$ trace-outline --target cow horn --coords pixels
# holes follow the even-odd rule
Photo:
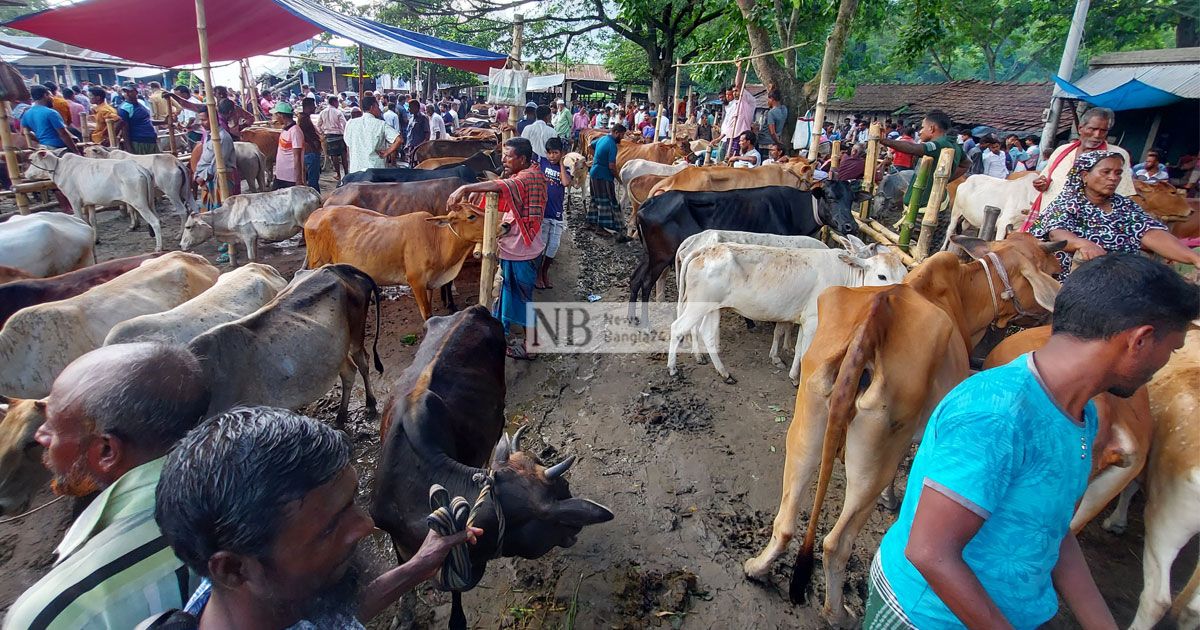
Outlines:
[[[552,480],[558,478],[568,470],[574,463],[576,459],[576,455],[570,455],[569,457],[555,465],[546,469],[545,474],[546,478]]]
[[[516,452],[521,450],[520,445],[520,439],[525,428],[526,427],[522,426],[517,429],[512,435],[510,442],[510,447],[512,452]]]
[[[492,457],[493,465],[498,466],[506,464],[511,453],[511,443],[508,435],[503,432],[494,449]]]

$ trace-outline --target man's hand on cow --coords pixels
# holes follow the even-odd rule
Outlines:
[[[1033,187],[1038,191],[1043,193],[1047,191],[1050,183],[1048,179],[1044,176],[1040,175],[1034,179],[1032,183]]]
[[[456,206],[466,194],[466,186],[461,186],[450,194],[447,201],[447,209],[450,210]]]
[[[418,552],[405,564],[411,564],[423,580],[433,577],[441,566],[449,552],[455,547],[464,543],[477,544],[478,538],[484,534],[482,529],[474,527],[468,527],[463,531],[444,536],[430,529]]]

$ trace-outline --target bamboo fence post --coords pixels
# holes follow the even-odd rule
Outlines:
[[[176,138],[175,115],[173,109],[173,101],[168,97],[165,99],[167,107],[168,146],[172,157],[178,157],[178,149],[176,143]]]
[[[833,140],[831,143],[830,168],[832,177],[832,172],[836,171],[840,163],[841,153],[842,150],[841,141]]]
[[[24,215],[30,212],[30,205],[28,197],[22,192],[18,192],[17,185],[23,181],[21,175],[18,162],[17,153],[9,125],[9,103],[5,101],[0,104],[0,141],[3,145],[4,157],[8,175],[13,186],[14,198],[20,214]]]
[[[915,224],[916,215],[920,206],[920,199],[928,188],[930,178],[934,164],[933,158],[929,156],[923,156],[919,163],[917,173],[911,186],[912,194],[902,222],[898,240],[898,245],[904,252],[908,253],[912,229]]]
[[[937,226],[939,213],[949,180],[954,159],[954,149],[950,148],[941,149],[934,173],[931,191],[921,222],[921,229],[916,248],[913,255],[916,260],[921,261],[928,257],[933,234]]]
[[[865,158],[864,175],[859,189],[866,191],[873,196],[875,191],[875,178],[876,166],[879,150],[879,141],[882,136],[882,125],[876,121],[870,124],[867,151]],[[860,218],[866,219],[868,217],[871,198],[861,202],[858,214]]]
[[[198,40],[205,90],[205,99],[208,112],[211,138],[213,148],[217,174],[217,182],[218,204],[230,197],[227,166],[222,155],[220,132],[217,109],[213,93],[213,84],[209,54],[204,0],[195,0],[195,6]]]
[[[521,57],[523,45],[523,36],[524,24],[523,15],[519,13],[514,15],[514,21],[512,37],[513,41],[510,55],[514,64],[514,69],[521,70]],[[515,129],[519,120],[518,117],[522,112],[515,106],[510,106],[508,123],[514,130],[513,134],[515,135]]]
[[[252,110],[256,120],[259,120],[261,114],[262,119],[269,121],[271,117],[261,112],[259,105],[259,95],[248,64],[248,60],[242,60],[242,67],[243,81],[247,87],[252,106]]]
[[[490,310],[494,299],[494,280],[498,264],[498,243],[500,218],[498,211],[498,193],[485,193],[484,239],[482,245],[483,256],[481,263],[481,272],[479,290],[480,304]]]
[[[672,107],[670,118],[671,122],[670,133],[670,138],[673,142],[676,138],[676,129],[678,125],[677,106],[679,98],[681,75],[681,59],[676,59],[676,71],[673,100],[671,101]]]
[[[115,120],[111,118],[106,120],[106,127],[110,148],[119,149],[116,132],[115,124]]]

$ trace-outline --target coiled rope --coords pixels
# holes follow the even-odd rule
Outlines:
[[[432,512],[426,519],[428,526],[440,535],[447,536],[463,531],[469,526],[474,526],[486,500],[490,497],[497,523],[496,528],[497,539],[494,557],[499,556],[502,550],[505,527],[505,520],[496,491],[494,473],[477,473],[472,480],[482,487],[473,505],[469,506],[463,497],[451,497],[446,489],[438,484],[433,484],[430,489],[429,499]],[[472,583],[473,571],[470,561],[467,545],[457,545],[451,550],[442,566],[434,577],[434,584],[439,590],[457,592],[465,591]]]

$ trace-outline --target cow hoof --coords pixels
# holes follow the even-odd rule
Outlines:
[[[708,361],[707,357],[703,356],[699,356],[696,360],[698,365],[707,365]]]
[[[724,377],[724,382],[728,384],[735,384],[737,383],[737,379],[730,374]]]
[[[779,357],[775,357],[770,360],[774,366],[779,369],[785,369],[788,367]]]
[[[859,627],[858,620],[848,609],[844,609],[838,614],[832,614],[832,612],[823,609],[820,614],[821,618],[825,620],[827,624],[833,628],[841,630],[848,630]]]
[[[1110,523],[1106,521],[1102,525],[1103,529],[1116,536],[1122,536],[1126,530],[1126,524]]]
[[[763,579],[767,576],[770,567],[769,564],[760,563],[757,558],[753,558],[746,560],[743,564],[743,572],[748,579],[759,582],[767,582]]]
[[[375,412],[377,408],[377,400],[373,397],[368,397],[365,402],[367,407],[370,412]]]

